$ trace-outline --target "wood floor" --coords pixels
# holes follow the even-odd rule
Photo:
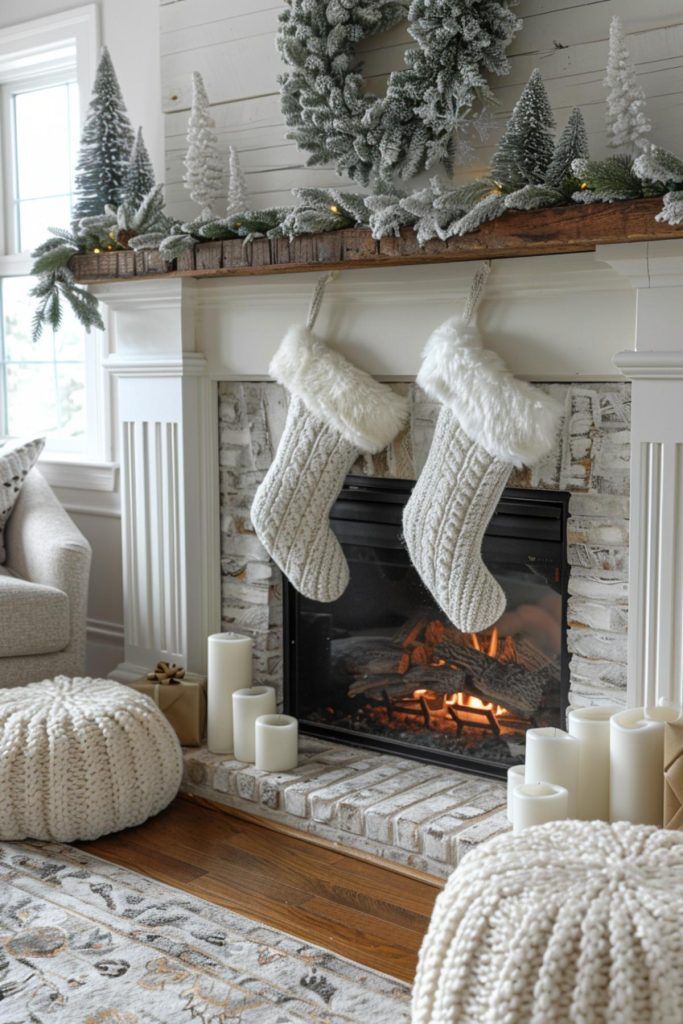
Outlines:
[[[180,798],[165,812],[138,828],[79,845],[87,851],[339,953],[348,958],[407,981],[412,981],[418,952],[438,890],[431,885],[357,859]]]

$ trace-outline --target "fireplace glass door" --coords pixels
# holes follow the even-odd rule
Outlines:
[[[347,557],[352,577],[345,593],[334,603],[324,604],[303,598],[285,583],[285,698],[287,710],[300,719],[302,731],[493,775],[502,775],[510,765],[523,761],[527,728],[563,724],[567,693],[565,528],[567,495],[507,489],[484,538],[483,558],[507,595],[507,609],[496,624],[481,633],[462,633],[436,605],[411,563],[401,535],[401,517],[412,483],[350,476],[332,511],[331,523]]]

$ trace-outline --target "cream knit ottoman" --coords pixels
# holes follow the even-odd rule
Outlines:
[[[513,835],[500,836],[467,855],[437,900],[430,927],[421,950],[413,995],[413,1024],[602,1024],[680,1024],[683,1020],[683,834],[644,826],[567,821],[548,824]]]
[[[78,839],[84,840],[139,824],[163,809],[177,793],[182,775],[182,758],[179,742],[171,726],[149,698],[113,681],[63,677],[0,691],[0,840],[21,840],[27,838],[68,842]]]

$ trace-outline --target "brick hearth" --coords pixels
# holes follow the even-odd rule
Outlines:
[[[448,876],[461,858],[472,847],[509,827],[505,816],[506,790],[504,783],[457,771],[301,736],[299,767],[291,772],[276,774],[263,772],[223,755],[211,754],[204,748],[184,750],[185,768],[183,791],[388,860],[441,877]]]

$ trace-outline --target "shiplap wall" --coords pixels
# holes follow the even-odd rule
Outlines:
[[[161,0],[162,97],[165,123],[167,196],[172,213],[187,219],[198,212],[181,183],[192,70],[203,74],[223,150],[231,143],[238,149],[255,207],[291,203],[291,187],[340,185],[340,179],[332,169],[305,167],[306,157],[285,136],[276,77],[283,68],[275,47],[278,15],[284,0]],[[679,0],[532,0],[521,0],[516,9],[525,24],[510,48],[511,74],[493,81],[499,106],[495,109],[492,132],[484,144],[477,148],[474,162],[458,171],[458,179],[474,177],[485,166],[511,109],[532,69],[538,65],[543,73],[560,128],[574,105],[581,106],[587,123],[593,155],[604,154],[604,71],[610,18],[617,13],[623,18],[631,52],[647,97],[655,141],[683,153],[683,2]],[[368,40],[359,48],[370,89],[381,93],[388,73],[401,66],[408,35],[403,27]]]

